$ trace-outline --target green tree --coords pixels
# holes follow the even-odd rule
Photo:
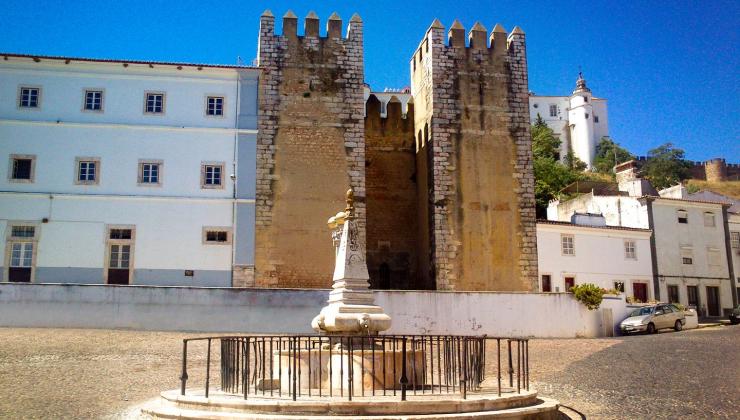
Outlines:
[[[647,161],[643,168],[644,175],[652,184],[658,190],[672,186],[690,177],[690,164],[684,160],[684,150],[677,148],[669,142],[649,151]]]
[[[579,159],[572,151],[568,151],[566,155],[564,160],[565,166],[574,171],[581,172],[585,171],[587,168],[587,164]]]
[[[630,152],[622,147],[617,143],[607,137],[603,137],[597,146],[593,165],[596,172],[603,173],[612,173],[613,169],[617,164],[625,162],[635,158]]]
[[[539,113],[535,122],[532,126],[531,134],[532,138],[532,142],[533,154],[535,158],[549,158],[557,160],[559,155],[559,150],[561,142],[558,138],[554,136],[552,128],[551,130],[542,118]]]
[[[539,114],[531,130],[533,154],[534,159],[533,163],[535,180],[535,192],[537,216],[544,218],[549,201],[556,198],[562,188],[583,177],[582,173],[559,162],[559,156],[560,140],[554,136],[553,130],[548,127]]]

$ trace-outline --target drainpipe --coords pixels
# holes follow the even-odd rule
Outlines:
[[[652,269],[653,273],[654,298],[656,301],[660,301],[660,292],[659,275],[657,259],[656,240],[656,233],[654,225],[654,220],[652,204],[652,199],[648,197],[646,199],[646,204],[648,216],[648,226],[651,231],[650,244]]]
[[[731,240],[728,221],[728,206],[723,205],[722,210],[723,224],[725,236],[725,243],[727,262],[729,278],[731,283],[731,295],[733,304],[733,308],[738,306],[737,283],[736,277],[735,279],[731,246]]]
[[[232,170],[232,174],[234,174],[233,182],[232,201],[232,215],[231,266],[230,274],[231,286],[234,287],[234,273],[236,253],[237,213],[237,189],[238,177],[236,176],[237,172],[237,164],[238,136],[240,104],[240,74],[237,69],[237,74],[235,87],[236,93],[236,98],[234,110],[234,138],[233,149]]]

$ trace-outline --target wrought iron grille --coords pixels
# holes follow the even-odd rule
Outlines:
[[[411,335],[407,336],[383,335],[373,337],[297,335],[271,335],[267,336],[231,336],[203,337],[184,339],[181,377],[181,394],[186,395],[188,382],[188,348],[198,342],[205,345],[205,368],[204,393],[209,396],[212,381],[219,384],[222,392],[244,396],[244,400],[253,397],[283,398],[295,400],[302,397],[320,398],[338,397],[350,400],[354,397],[385,396],[400,396],[401,401],[416,395],[458,394],[465,399],[468,392],[486,391],[496,393],[529,391],[529,339],[477,336]],[[212,365],[217,363],[220,369],[216,376],[211,371]],[[493,355],[496,360],[486,360]]]

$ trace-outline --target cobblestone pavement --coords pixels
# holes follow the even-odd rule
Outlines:
[[[740,383],[740,325],[644,336],[608,339],[531,340],[530,348],[532,385],[543,395],[553,397],[593,418],[737,418]],[[0,329],[0,389],[4,390],[0,403],[0,418],[89,418],[120,417],[134,406],[157,396],[161,390],[177,388],[182,338],[194,334],[129,331],[52,329]],[[194,346],[189,352],[191,382],[203,379],[204,350]]]

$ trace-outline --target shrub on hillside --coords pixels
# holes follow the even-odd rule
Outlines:
[[[590,310],[598,309],[602,301],[605,290],[602,288],[589,283],[574,286],[569,290],[574,294],[575,298],[583,304]]]

